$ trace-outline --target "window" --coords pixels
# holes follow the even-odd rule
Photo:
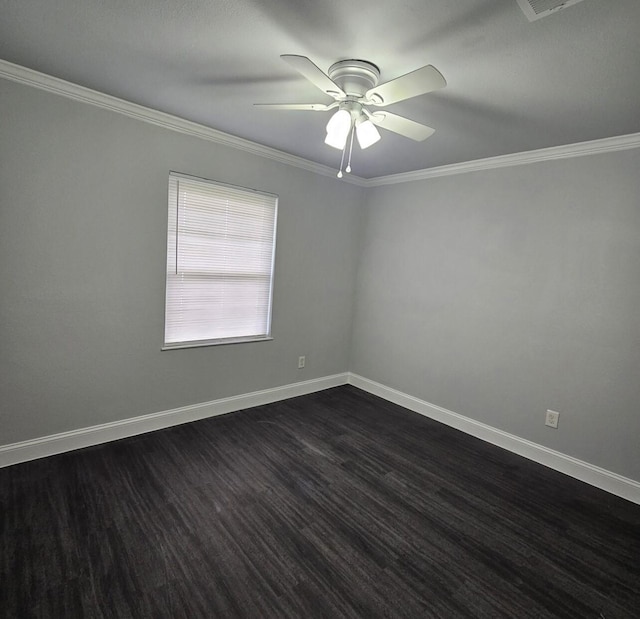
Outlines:
[[[277,202],[277,196],[191,177],[171,172],[169,179],[169,198],[164,349],[270,339]]]

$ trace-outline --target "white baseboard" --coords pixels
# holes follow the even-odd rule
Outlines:
[[[126,419],[56,434],[26,441],[0,446],[0,468],[23,462],[112,441],[205,418],[237,411],[319,391],[348,383],[348,372],[245,394]]]
[[[233,412],[327,389],[347,383],[415,412],[476,437],[633,502],[640,505],[640,483],[612,472],[492,427],[436,405],[427,402],[353,373],[343,373],[259,391],[79,429],[7,445],[0,446],[0,468],[44,457],[129,437],[205,418]]]
[[[355,374],[349,372],[349,384],[420,414],[536,462],[640,505],[640,483],[612,472],[508,433],[456,413]]]

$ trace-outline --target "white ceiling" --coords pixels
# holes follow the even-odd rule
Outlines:
[[[371,0],[365,3],[321,0],[0,0],[0,58],[5,60],[156,109],[332,167],[339,166],[340,152],[323,144],[328,113],[259,110],[252,103],[311,103],[332,101],[279,58],[281,54],[307,55],[325,72],[335,61],[352,58],[369,60],[380,67],[382,83],[427,64],[434,64],[448,80],[447,88],[391,106],[389,110],[436,128],[436,134],[420,144],[382,130],[382,140],[365,152],[355,148],[352,166],[356,175],[367,178],[553,146],[640,132],[640,0],[586,0],[533,23],[528,21],[515,0]]]

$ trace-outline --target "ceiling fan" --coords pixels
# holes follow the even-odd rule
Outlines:
[[[369,107],[377,108],[399,102],[446,86],[446,80],[431,64],[379,85],[380,72],[377,66],[365,60],[343,60],[332,65],[326,74],[307,57],[298,55],[283,55],[280,57],[326,94],[335,100],[330,104],[254,104],[260,107],[276,110],[318,111],[322,112],[337,109],[328,122],[325,143],[343,152],[338,177],[343,177],[342,170],[348,141],[349,145],[348,163],[345,172],[349,173],[354,133],[361,148],[365,149],[381,139],[377,126],[420,142],[434,133],[434,129],[409,119],[384,110],[370,110]]]

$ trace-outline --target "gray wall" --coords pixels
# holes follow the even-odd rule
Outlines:
[[[637,480],[640,474],[640,149],[473,173],[377,188],[368,196],[358,276],[351,369],[358,374],[479,421]],[[561,412],[558,431],[542,425],[547,407]]]
[[[362,189],[200,139],[190,137],[25,86],[0,79],[0,419],[0,445],[55,433],[346,371],[348,367],[352,306]],[[272,342],[162,352],[168,173],[173,170],[273,192],[280,195]],[[307,355],[307,369],[297,371],[297,357]]]
[[[0,445],[350,370],[359,374],[506,431],[639,480],[638,440],[640,433],[640,150],[550,162],[364,190],[350,185],[0,79]],[[162,352],[167,178],[170,169],[277,193],[280,198],[272,342]],[[543,427],[545,409],[562,412],[558,431]],[[307,354],[307,369],[296,370],[299,354]]]

